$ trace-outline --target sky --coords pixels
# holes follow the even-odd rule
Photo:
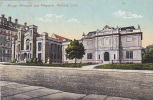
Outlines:
[[[38,33],[40,34],[43,32],[47,32],[51,37],[52,33],[53,33],[72,39],[81,39],[82,37],[83,32],[86,34],[91,31],[96,31],[97,29],[101,30],[105,26],[107,25],[111,27],[120,27],[133,26],[138,29],[138,24],[139,24],[143,33],[143,35],[142,46],[145,47],[149,45],[153,44],[153,0],[0,0],[0,14],[5,14],[6,19],[7,17],[11,16],[13,22],[17,17],[19,25],[20,24],[24,24],[24,22],[27,22],[27,25],[34,25],[38,26]]]

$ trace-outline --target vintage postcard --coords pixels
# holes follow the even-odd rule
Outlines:
[[[153,53],[153,8],[153,0],[74,0],[0,0],[0,70],[1,80],[0,82],[1,100],[152,100],[153,98]]]

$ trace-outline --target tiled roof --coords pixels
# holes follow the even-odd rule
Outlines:
[[[111,28],[107,25],[102,29],[104,30],[106,28]]]
[[[4,33],[0,33],[1,34],[8,36],[14,37],[18,37],[15,35],[13,35]]]
[[[67,38],[54,34],[56,37],[57,38],[62,41],[64,40],[62,39],[67,39],[65,40],[70,41],[72,40]]]

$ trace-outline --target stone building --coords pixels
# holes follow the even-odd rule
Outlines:
[[[14,50],[14,46],[11,45],[14,44],[14,40],[18,39],[17,38],[17,35],[16,37],[18,30],[16,29],[22,25],[20,25],[18,23],[18,19],[15,19],[15,22],[13,22],[11,21],[11,17],[8,17],[8,21],[4,14],[2,14],[0,18],[0,62],[7,62],[11,61],[12,55],[12,50]],[[13,55],[14,57],[14,54]]]
[[[62,61],[62,41],[58,39],[52,38],[48,36],[48,33],[44,32],[42,34],[38,34],[37,30],[37,26],[33,25],[29,25],[28,27],[26,22],[24,26],[19,28],[18,31],[17,35],[18,37],[16,41],[15,42],[15,56],[14,58],[18,60],[16,61],[29,61],[29,59],[33,58],[37,58],[41,59],[45,64],[49,58],[49,63],[61,63]]]
[[[115,27],[110,27],[106,25],[102,30],[92,31],[94,32],[89,32],[87,35],[83,34],[82,39],[78,41],[83,44],[86,50],[84,57],[81,59],[76,60],[79,62],[87,63],[89,62],[96,63],[141,63],[142,61],[142,54],[141,52],[142,46],[141,42],[142,38],[142,33],[139,25],[137,29],[134,28],[134,26],[126,27],[121,27],[113,28]],[[74,60],[71,60],[67,59],[65,55],[66,55],[65,49],[66,49],[70,42],[66,41],[68,42],[63,42],[62,55],[63,53],[62,59],[63,57],[63,62],[73,62],[74,64]]]
[[[74,63],[74,60],[67,59],[65,50],[70,43],[71,39],[70,39],[54,34],[50,37],[49,38],[48,33],[44,32],[40,34],[39,35],[37,31],[38,27],[34,25],[29,25],[29,27],[25,21],[24,25],[18,24],[18,19],[15,19],[15,22],[12,22],[10,17],[9,16],[8,21],[3,14],[0,18],[0,62],[7,62],[13,60],[13,59],[17,59],[17,61],[27,61],[32,58],[38,58],[42,60],[42,61],[46,63],[48,61],[54,63],[69,62]],[[125,27],[120,27],[113,28],[115,27],[110,27],[106,25],[103,29],[91,32],[90,31],[87,35],[83,34],[82,39],[78,41],[83,44],[86,50],[84,57],[76,61],[86,63],[90,62],[95,63],[141,63],[142,61],[142,50],[141,52],[142,46],[141,42],[142,38],[142,33],[139,25],[137,29],[133,27],[135,26]]]
[[[49,38],[48,33],[44,32],[42,34],[38,34],[37,30],[38,28],[38,27],[34,25],[29,25],[28,27],[26,22],[25,21],[24,25],[18,24],[18,19],[15,19],[15,23],[11,21],[11,17],[8,18],[8,21],[2,13],[2,15],[0,18],[0,62],[9,62],[14,59],[16,59],[21,62],[24,61],[24,62],[27,61],[32,58],[38,58],[42,60],[42,61],[46,63],[49,58],[49,60],[50,63],[61,63],[62,61],[62,40],[66,41],[69,40],[65,38],[55,34],[53,34],[51,38],[50,36]]]

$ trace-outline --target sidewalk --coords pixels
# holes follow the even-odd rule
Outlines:
[[[103,95],[90,94],[88,95],[84,94],[80,94],[65,92],[53,89],[46,88],[44,87],[36,86],[32,86],[24,84],[21,84],[13,82],[4,81],[0,81],[1,87],[1,100],[133,100],[131,99],[118,97],[114,97]]]
[[[93,68],[99,65],[105,65],[103,64],[92,64],[94,65],[90,65],[82,66],[82,68],[80,69],[85,70],[90,70],[95,69]]]

